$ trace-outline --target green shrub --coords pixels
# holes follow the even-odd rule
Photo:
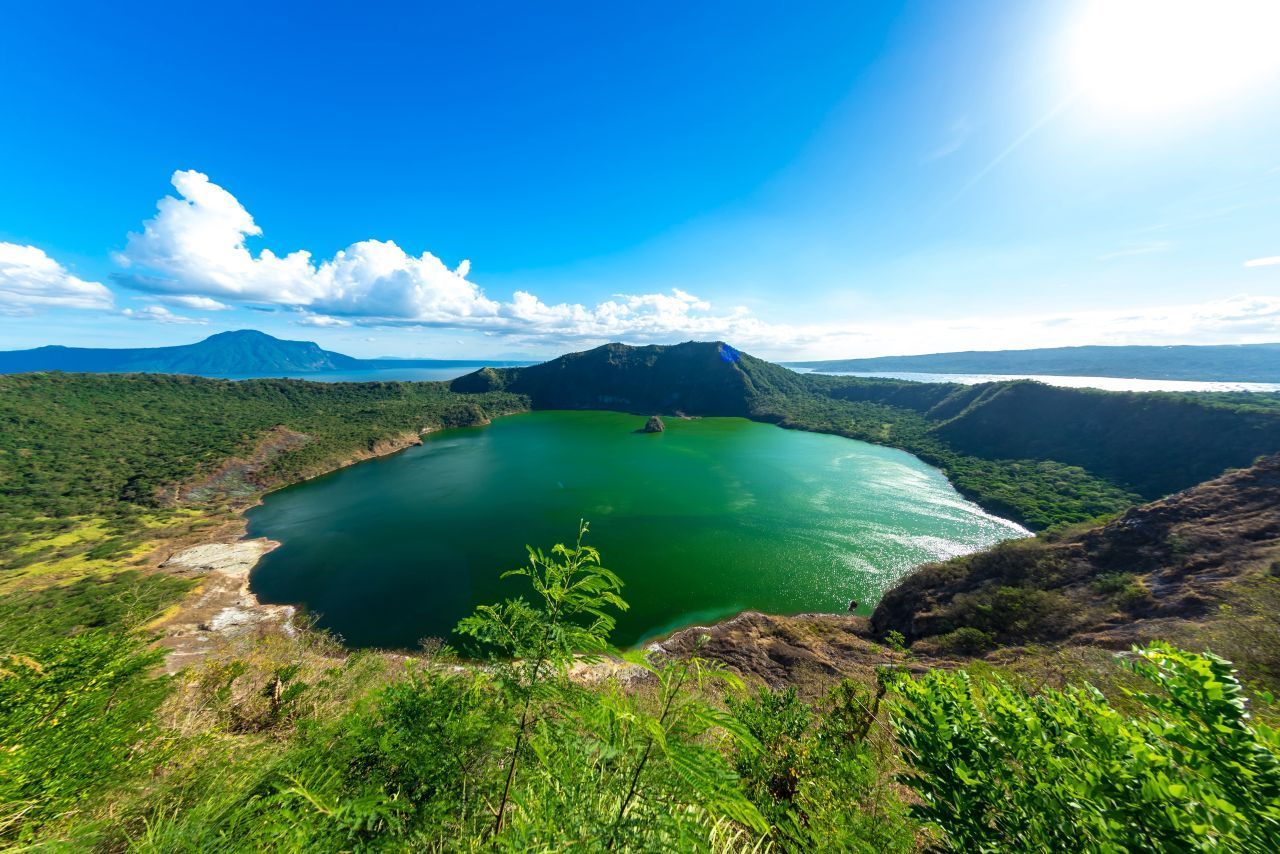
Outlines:
[[[1096,592],[1102,594],[1114,594],[1122,592],[1130,588],[1133,583],[1133,576],[1128,573],[1120,572],[1111,572],[1098,575],[1092,581],[1090,586]]]
[[[1103,851],[1144,850],[1195,851],[1273,851],[1280,836],[1280,732],[1250,720],[1247,699],[1230,663],[1211,654],[1195,655],[1160,643],[1138,651],[1129,668],[1158,687],[1157,693],[1127,693],[1143,710],[1133,717],[1120,713],[1091,685],[1033,695],[997,679],[979,687],[963,672],[934,671],[919,680],[901,679],[893,720],[909,767],[901,779],[920,797],[914,814],[938,828],[950,850]]]
[[[996,637],[1014,641],[1039,637],[1052,637],[1063,633],[1069,624],[1072,611],[1061,593],[1029,587],[993,585],[972,592],[957,594],[945,611],[946,621],[954,630],[969,627]]]
[[[1150,594],[1144,586],[1135,580],[1113,597],[1113,602],[1119,610],[1131,612],[1140,611],[1150,605],[1152,601]]]
[[[940,651],[955,653],[963,655],[976,655],[991,649],[994,639],[992,634],[973,627],[963,627],[936,638],[935,643]]]
[[[166,680],[150,675],[162,656],[137,636],[89,630],[78,635],[49,642],[30,654],[0,654],[0,842],[32,839],[46,821],[93,806],[93,795],[134,780],[156,761],[147,741],[155,732],[154,712],[168,691]]]
[[[885,748],[884,733],[876,731],[883,681],[874,693],[861,683],[845,679],[833,686],[822,700],[812,707],[800,700],[794,688],[777,691],[761,688],[754,696],[728,698],[729,708],[759,745],[739,748],[734,761],[748,795],[770,822],[770,839],[787,851],[911,851],[917,829],[892,786],[892,778],[884,774],[885,758],[876,748]]]

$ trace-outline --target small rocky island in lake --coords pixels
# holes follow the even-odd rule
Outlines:
[[[665,425],[658,415],[653,415],[648,420],[640,432],[647,433],[658,433],[665,431]]]

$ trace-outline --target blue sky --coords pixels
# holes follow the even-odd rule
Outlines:
[[[642,343],[721,337],[765,357],[830,357],[1093,343],[1229,343],[1280,339],[1280,62],[1266,35],[1280,19],[1266,0],[1208,2],[1139,0],[1127,19],[1087,2],[738,3],[369,4],[337,13],[304,4],[221,3],[206,11],[189,4],[23,4],[6,10],[0,53],[0,350],[51,343],[114,346],[184,343],[224,329],[251,327],[362,356],[545,356],[614,339]]]

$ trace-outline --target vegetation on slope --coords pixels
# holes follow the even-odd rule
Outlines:
[[[604,652],[622,584],[581,541],[532,556],[525,571],[533,596],[478,609],[459,629],[486,642],[497,656],[486,668],[458,666],[436,643],[422,656],[399,663],[373,653],[344,656],[322,637],[277,638],[223,651],[177,681],[153,675],[145,637],[123,625],[82,629],[0,650],[0,843],[128,850],[672,850],[1126,850],[1266,850],[1280,832],[1280,736],[1257,713],[1227,661],[1156,645],[1138,653],[1129,667],[1149,691],[1107,698],[1086,685],[1032,694],[997,677],[937,672],[918,678],[883,669],[872,682],[839,681],[812,704],[790,691],[750,691],[706,660],[630,660],[632,679],[583,680],[578,648]]]
[[[1280,455],[1273,455],[1246,469],[1235,471],[1168,498],[1132,509],[1105,524],[1065,529],[1048,536],[1004,543],[987,551],[919,568],[886,593],[870,619],[873,632],[882,638],[894,633],[915,650],[972,654],[1007,645],[1071,641],[1119,648],[1156,639],[1207,644],[1245,665],[1252,677],[1272,686],[1280,685],[1280,513]]]
[[[278,379],[228,381],[186,376],[65,374],[0,376],[0,499],[6,510],[0,523],[0,564],[26,564],[113,542],[121,550],[147,537],[147,526],[160,527],[174,521],[173,509],[187,503],[214,508],[250,498],[263,490],[328,471],[346,461],[412,442],[425,429],[485,423],[492,416],[528,408],[517,395],[499,393],[459,396],[440,383],[316,383]],[[110,536],[60,542],[58,535],[88,524],[97,524]]]

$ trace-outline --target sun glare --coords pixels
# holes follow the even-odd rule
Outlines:
[[[1133,114],[1173,113],[1240,94],[1244,90],[1263,85],[1280,70],[1280,0],[1090,0],[1070,35],[1068,58],[1072,76],[1082,96],[1102,108]]]

